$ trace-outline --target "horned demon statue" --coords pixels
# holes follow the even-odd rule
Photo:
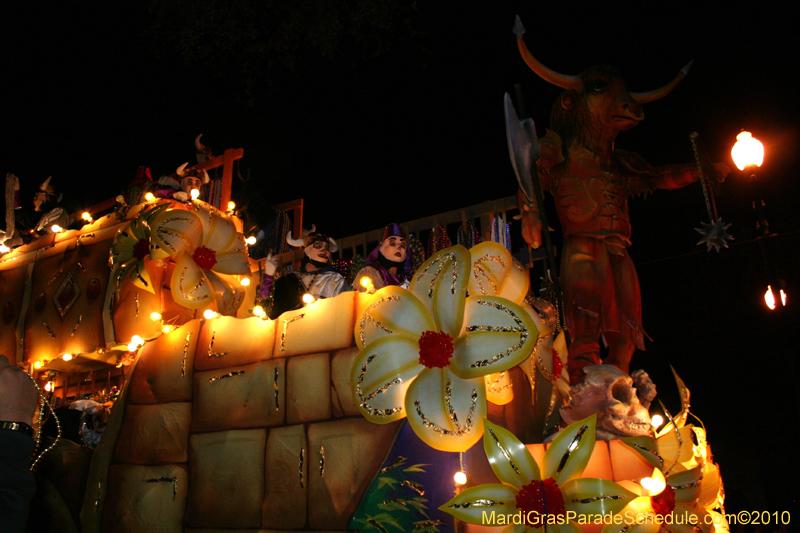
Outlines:
[[[644,350],[640,288],[635,267],[627,252],[631,235],[627,198],[656,189],[677,189],[698,180],[699,171],[693,164],[653,167],[635,153],[613,149],[618,132],[631,129],[644,119],[642,105],[667,95],[688,72],[688,64],[669,85],[647,93],[630,93],[617,69],[607,66],[592,66],[576,76],[563,75],[550,70],[534,58],[523,41],[524,29],[518,17],[514,29],[523,59],[534,72],[546,81],[564,89],[552,107],[550,128],[544,137],[537,140],[532,120],[519,121],[507,95],[506,112],[511,157],[520,182],[518,197],[524,240],[537,249],[542,243],[542,225],[539,213],[539,200],[533,191],[531,179],[538,179],[542,190],[549,190],[554,198],[564,238],[561,269],[566,324],[572,340],[569,350],[568,370],[573,383],[583,380],[583,367],[601,363],[599,340],[601,333],[610,350],[605,363],[615,365],[627,373],[635,348]],[[726,165],[717,163],[711,171],[721,181],[729,171]]]

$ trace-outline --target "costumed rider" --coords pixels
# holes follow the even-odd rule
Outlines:
[[[353,279],[355,288],[362,292],[371,292],[390,285],[400,286],[407,289],[411,281],[407,277],[410,273],[412,265],[411,257],[408,252],[405,232],[397,223],[391,223],[386,228],[380,243],[367,257],[365,266],[359,271]]]
[[[187,162],[176,169],[176,172],[170,176],[162,176],[158,181],[158,187],[154,195],[161,198],[174,199],[183,202],[189,201],[192,197],[191,194],[192,190],[198,190],[199,195],[197,199],[204,200],[204,188],[200,185],[207,185],[211,179],[203,168],[202,172],[194,171],[186,172]]]
[[[0,233],[0,239],[5,242],[7,247],[13,247],[28,243],[40,236],[65,229],[69,226],[69,216],[66,210],[59,206],[46,210],[47,204],[55,198],[55,202],[60,202],[62,195],[57,196],[53,187],[50,183],[51,177],[47,178],[34,193],[32,208],[22,206],[19,200],[20,194],[18,177],[8,173],[6,183],[6,230]]]
[[[289,231],[286,240],[292,247],[303,248],[304,254],[299,271],[286,274],[276,279],[275,275],[279,260],[270,253],[266,258],[265,271],[261,292],[262,299],[273,295],[268,317],[274,320],[284,312],[300,308],[304,305],[303,296],[307,293],[316,298],[329,298],[351,289],[344,277],[330,265],[331,254],[339,250],[336,241],[324,234],[317,232],[313,225],[310,232],[305,232],[301,238],[295,240]]]

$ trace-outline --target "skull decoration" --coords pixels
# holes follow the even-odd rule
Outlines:
[[[571,399],[569,405],[560,409],[561,417],[567,425],[597,413],[598,415],[597,428],[597,439],[608,440],[622,437],[651,435],[651,420],[648,410],[640,401],[633,383],[634,379],[616,367],[609,365],[592,365],[584,368],[587,377],[584,382],[571,387],[570,392]],[[645,387],[648,405],[655,396],[655,387],[650,380],[637,372],[637,385],[649,382],[652,387]]]

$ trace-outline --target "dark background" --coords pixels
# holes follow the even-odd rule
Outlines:
[[[338,238],[514,194],[516,185],[505,142],[501,97],[522,83],[526,105],[542,136],[558,89],[537,78],[521,61],[511,31],[516,13],[527,27],[526,43],[539,60],[560,73],[575,74],[591,64],[606,63],[620,67],[632,91],[646,91],[665,84],[691,59],[696,60],[690,74],[667,98],[645,105],[646,121],[617,138],[617,147],[637,152],[654,165],[693,161],[689,132],[699,131],[713,159],[729,163],[736,133],[745,128],[766,144],[766,158],[754,187],[736,170],[723,186],[718,208],[736,240],[719,254],[698,247],[695,228],[708,219],[699,184],[630,201],[634,245],[629,249],[641,277],[645,327],[653,340],[633,363],[650,371],[669,409],[679,409],[668,365],[673,364],[693,394],[692,411],[704,421],[728,491],[728,510],[797,511],[794,481],[800,471],[793,438],[799,418],[796,361],[799,323],[791,308],[800,296],[797,280],[800,221],[796,210],[798,125],[797,83],[798,43],[795,18],[772,2],[695,3],[346,1],[203,1],[55,3],[6,11],[2,19],[2,90],[0,165],[19,176],[27,195],[49,175],[71,212],[122,193],[139,165],[150,166],[155,178],[194,158],[193,138],[199,133],[217,155],[227,148],[245,148],[239,171],[248,181],[234,180],[234,200],[258,199],[266,206],[304,197],[306,222]],[[786,280],[790,306],[780,312],[767,312],[762,297],[768,281]],[[764,197],[774,238],[756,240],[750,202]]]

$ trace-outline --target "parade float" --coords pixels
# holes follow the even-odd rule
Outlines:
[[[606,366],[595,350],[602,329],[570,312],[583,306],[538,298],[531,289],[529,271],[504,245],[487,239],[505,233],[482,228],[483,243],[445,247],[434,252],[413,272],[408,289],[393,286],[310,301],[271,320],[257,304],[264,261],[251,259],[240,219],[199,199],[151,198],[114,211],[77,229],[48,235],[0,257],[0,288],[4,301],[3,351],[47,386],[60,373],[62,398],[72,397],[66,375],[107,370],[110,389],[112,368],[119,368],[122,388],[91,458],[75,467],[54,443],[44,449],[52,455],[38,508],[49,530],[90,532],[211,531],[578,531],[611,533],[724,529],[722,483],[702,426],[690,424],[689,391],[676,373],[682,408],[657,432],[648,413],[656,388],[643,371],[628,375],[627,363],[642,334],[638,293],[614,294],[621,282],[637,286],[635,270],[608,283],[579,284],[571,270],[564,271],[565,293],[602,300],[610,289],[614,306],[633,305],[621,311],[630,331],[620,337]],[[538,157],[533,124],[509,120],[511,157],[520,180],[520,211],[525,239],[536,242],[538,199],[543,198],[535,172],[549,175],[557,198],[578,197],[562,213],[567,223],[599,194],[616,225],[603,235],[622,234],[617,256],[623,254],[628,223],[625,195],[640,191],[624,180],[630,173],[662,180],[668,189],[691,170],[660,174],[627,155],[626,171],[610,177],[598,191],[563,170],[560,140],[549,133]],[[613,87],[624,100],[627,92],[620,78],[595,68],[583,77]],[[568,79],[569,102],[578,101],[582,77]],[[580,254],[580,245],[567,245],[566,255]],[[603,316],[605,328],[621,317]]]

